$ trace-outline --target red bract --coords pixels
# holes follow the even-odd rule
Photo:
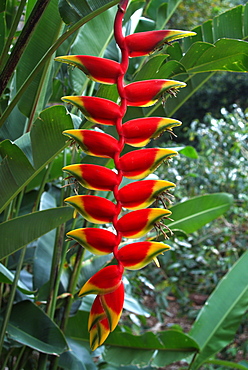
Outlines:
[[[109,191],[113,191],[114,187],[118,185],[118,179],[116,173],[109,169],[101,166],[89,164],[73,164],[75,165],[70,165],[63,168],[63,170],[69,173],[76,178],[81,185],[88,189],[96,190]]]
[[[111,331],[113,331],[117,325],[121,315],[123,307],[124,301],[124,286],[123,282],[121,282],[117,289],[111,293],[105,294],[100,297],[100,299],[106,313],[108,319],[110,330]]]
[[[106,125],[115,125],[117,120],[117,119],[121,117],[121,113],[119,105],[109,100],[101,98],[96,97],[80,96],[66,96],[61,99],[64,101],[72,104],[79,108],[87,119],[92,122],[101,124]]]
[[[122,246],[125,238],[138,239],[148,233],[154,226],[157,230],[163,226],[162,219],[171,216],[171,211],[166,208],[167,191],[176,185],[166,180],[146,180],[130,183],[122,187],[124,177],[136,180],[142,179],[151,174],[162,162],[178,154],[174,149],[149,148],[131,151],[128,147],[122,152],[126,143],[135,147],[142,147],[166,130],[172,132],[173,127],[180,126],[181,122],[171,118],[157,117],[138,118],[122,123],[128,106],[146,107],[154,104],[167,94],[175,96],[177,89],[185,86],[185,82],[163,79],[156,79],[133,82],[125,86],[124,77],[128,69],[129,57],[146,55],[163,46],[163,44],[187,36],[194,36],[194,32],[170,30],[144,32],[124,37],[122,30],[122,22],[129,0],[120,0],[114,24],[114,36],[121,53],[121,62],[117,63],[113,61],[96,57],[76,55],[56,58],[58,60],[76,66],[92,79],[104,84],[116,84],[120,103],[97,97],[81,96],[65,96],[63,100],[78,107],[87,119],[94,123],[113,126],[117,139],[103,132],[81,129],[67,130],[63,133],[75,141],[85,153],[93,156],[111,158],[110,165],[114,165],[114,170],[93,164],[72,164],[63,168],[85,188],[94,191],[110,191],[112,201],[96,195],[74,195],[64,200],[74,207],[86,221],[96,224],[110,224],[112,231],[93,227],[80,228],[67,233],[68,238],[74,240],[90,252],[99,255],[113,254],[114,259],[110,265],[95,273],[81,288],[79,295],[96,294],[89,317],[88,327],[90,334],[90,343],[92,350],[103,344],[110,332],[114,330],[121,316],[124,300],[124,286],[122,280],[124,268],[133,270],[141,268],[153,261],[157,262],[156,256],[168,250],[169,246],[162,243],[150,241],[140,241]],[[147,208],[158,199],[162,200],[163,208]]]
[[[99,255],[105,255],[113,252],[114,248],[116,245],[116,235],[109,231],[104,229],[96,228],[82,228],[76,229],[71,231],[67,233],[67,236],[74,239],[80,243],[84,247],[92,253]]]
[[[152,172],[165,160],[169,159],[178,154],[176,151],[170,149],[152,148],[143,149],[130,152],[126,154],[120,158],[120,168],[124,176],[131,179],[139,179],[143,178],[147,176]]]
[[[162,243],[156,242],[150,242],[146,241],[144,242],[140,242],[129,244],[120,249],[118,253],[118,257],[125,268],[132,270],[140,269],[144,267],[151,262],[157,255],[162,253],[170,249],[169,246]]]
[[[157,101],[164,93],[169,92],[170,89],[176,89],[181,88],[187,85],[183,82],[171,80],[153,79],[155,80],[149,80],[134,82],[126,86],[125,87],[125,92],[128,106],[150,106],[156,103]]]
[[[172,132],[172,128],[181,125],[181,122],[177,120],[169,118],[155,117],[147,117],[145,118],[141,118],[128,121],[123,124],[123,134],[125,138],[126,143],[135,147],[140,147],[144,146],[149,143],[152,138],[155,138],[160,135],[163,131],[167,131]]]
[[[156,199],[160,193],[164,192],[176,186],[174,183],[162,180],[145,180],[143,181],[135,182],[127,185],[121,188],[118,193],[119,199],[123,207],[130,209],[138,209],[145,208],[152,204]]]
[[[118,141],[111,136],[105,133],[100,132],[91,130],[79,129],[72,130],[65,130],[63,133],[71,138],[77,142],[85,153],[91,155],[101,157],[108,157],[113,158],[115,154],[118,150]]]
[[[188,36],[193,36],[197,33],[192,32],[177,30],[162,30],[160,31],[152,31],[137,33],[130,35],[125,38],[126,44],[128,48],[129,54],[130,57],[134,57],[143,56],[151,53],[162,46],[166,43],[170,43],[172,41]]]
[[[149,208],[133,211],[121,217],[117,222],[116,227],[117,231],[121,232],[124,237],[129,238],[139,238],[145,235],[149,231],[153,228],[156,222],[163,217],[167,217],[167,216],[171,215],[171,211],[166,209],[156,208]]]
[[[99,271],[94,275],[87,281],[79,292],[79,296],[83,296],[89,294],[104,294],[114,292],[119,286],[121,284],[123,272],[123,265],[112,265],[106,267]]]
[[[78,195],[76,196],[72,196],[65,199],[65,203],[66,202],[74,206],[79,213],[87,220],[93,223],[100,224],[111,223],[115,215],[116,208],[114,204],[110,201],[104,198],[96,196],[88,195]]]
[[[93,56],[81,55],[72,55],[68,56],[64,56],[56,57],[55,60],[69,64],[77,67],[81,70],[90,78],[95,81],[106,84],[115,84],[117,81],[117,79],[121,72],[120,64],[114,61]]]

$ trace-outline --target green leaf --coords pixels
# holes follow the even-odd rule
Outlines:
[[[17,91],[29,75],[49,48],[57,39],[61,31],[62,22],[58,11],[57,0],[51,0],[38,23],[34,32],[17,66],[16,79]],[[35,78],[29,87],[22,96],[18,104],[20,110],[25,116],[29,117],[39,100],[39,105],[41,106],[41,111],[45,106],[48,96],[46,94],[47,86],[52,83],[52,79],[50,77],[51,67],[50,63],[52,59],[52,55],[42,70]]]
[[[217,40],[221,38],[231,38],[240,39],[240,40],[244,38],[242,23],[242,19],[244,8],[242,5],[240,5],[223,13],[213,19],[214,39]],[[229,26],[232,25],[232,27]]]
[[[25,300],[18,303],[13,306],[9,323],[7,329],[8,336],[13,340],[41,352],[49,354],[58,355],[68,349],[66,341],[62,333],[58,327],[43,311],[30,301]]]
[[[93,1],[89,0],[59,0],[59,8],[60,14],[63,20],[66,24],[74,23],[85,17],[90,14],[90,13],[99,9],[107,5],[113,6],[119,2],[119,0],[97,0]]]
[[[162,0],[152,0],[148,2],[148,5],[146,9],[146,13],[148,17],[156,21],[156,29],[160,29],[164,27],[172,15],[175,11],[178,5],[180,4],[181,0],[170,0],[166,1]]]
[[[216,71],[248,72],[248,46],[247,42],[241,40],[223,39],[217,41],[214,45],[216,47],[209,48],[202,54],[188,70],[189,73],[207,72]],[[189,51],[189,57],[193,53]]]
[[[193,159],[197,159],[198,157],[198,156],[197,152],[195,148],[191,146],[186,146],[182,148],[177,148],[176,146],[175,150],[176,150],[187,157]]]
[[[73,208],[67,207],[57,207],[57,208],[40,211],[36,212],[23,216],[18,217],[4,222],[0,225],[0,260],[15,252],[23,247],[29,243],[35,240],[44,234],[53,229],[72,218],[73,212]]]
[[[62,354],[59,359],[59,365],[62,369],[85,370],[96,370],[97,368],[93,361],[93,359],[89,351],[86,347],[90,348],[81,341],[70,339],[72,338],[67,338],[68,346],[69,344],[70,349]]]
[[[213,292],[201,310],[190,332],[191,336],[198,342],[200,349],[200,353],[197,355],[192,367],[192,370],[196,369],[209,358],[226,346],[233,338],[243,317],[243,316],[247,309],[248,301],[248,251],[246,251],[224,277]]]
[[[173,221],[166,221],[165,223],[172,229],[178,229],[182,230],[187,233],[191,233],[199,229],[206,224],[210,222],[221,215],[229,209],[233,202],[233,197],[231,194],[223,193],[216,193],[196,197],[171,207]]]
[[[216,359],[212,360],[208,360],[204,363],[209,364],[219,365],[222,366],[224,369],[229,368],[239,370],[247,370],[248,367],[243,365],[241,364],[243,363],[237,363],[229,361],[220,360]]]
[[[156,335],[151,332],[147,332],[140,336],[136,336],[129,333],[124,333],[117,330],[111,333],[105,343],[104,360],[115,365],[133,365],[144,366],[148,365],[157,366],[163,366],[184,358],[198,351],[198,345],[190,336],[181,332],[174,330],[170,330],[161,332]],[[70,318],[67,329],[67,336],[75,340],[80,340],[87,343],[89,339],[89,334],[87,328],[88,314],[82,311],[78,311],[76,315]]]
[[[56,229],[54,229],[41,236],[37,241],[37,247],[35,248],[33,266],[33,279],[34,289],[40,289],[44,284],[48,282],[50,278],[52,261],[53,257],[54,249],[56,234]],[[56,200],[49,193],[45,192],[42,195],[41,200],[42,210],[54,208],[56,207]],[[46,269],[43,267],[46,266]]]
[[[56,156],[65,148],[67,139],[62,133],[63,130],[73,128],[72,119],[63,106],[54,106],[44,110],[34,124],[30,134],[23,136],[14,143],[7,140],[0,143],[0,153],[3,159],[0,168],[0,213],[9,203],[35,176]]]
[[[135,77],[135,81],[148,80],[146,79],[154,78],[154,76],[157,72],[165,60],[168,55],[169,54],[161,55],[160,54],[152,57],[146,62],[138,72]]]
[[[15,276],[12,272],[8,270],[5,266],[0,263],[0,282],[2,282],[8,284],[12,284],[14,280]],[[19,280],[17,286],[20,291],[25,294],[29,295],[33,295],[34,293],[35,292],[31,291]]]
[[[179,360],[185,358],[198,351],[198,344],[189,336],[181,332],[175,330],[161,331],[156,335],[151,332],[147,332],[140,336],[135,336],[128,333],[115,332],[110,335],[106,341],[106,348],[103,356],[106,361],[116,365],[128,365],[133,364],[141,367],[149,364],[152,366],[159,367],[167,365]]]
[[[182,46],[180,47],[179,43],[174,43],[166,49],[166,53],[170,54],[170,61],[164,64],[157,73],[156,78],[164,78],[164,76],[182,81],[187,83],[187,87],[180,90],[176,99],[168,99],[165,105],[165,112],[166,116],[171,117],[211,76],[217,71],[244,72],[248,72],[248,47],[247,42],[241,40],[246,38],[248,27],[247,23],[248,6],[241,6],[231,9],[219,16],[215,17],[213,21],[209,21],[193,30],[198,34],[195,36],[186,38],[182,40]],[[158,115],[157,109],[159,104],[146,111],[148,115]],[[225,39],[217,40],[217,38],[222,32],[222,37],[229,37],[229,39]],[[223,36],[223,31],[228,27],[228,32]],[[186,73],[180,71],[181,67],[185,69]],[[177,63],[172,59],[176,59]]]

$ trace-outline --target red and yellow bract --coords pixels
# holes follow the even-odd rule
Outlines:
[[[177,30],[162,30],[160,31],[150,31],[138,33],[133,34],[126,37],[125,39],[129,54],[130,57],[135,57],[147,55],[162,47],[163,45],[182,38],[184,37],[193,36],[197,33],[192,32]]]
[[[113,191],[115,186],[118,185],[118,178],[115,172],[109,169],[102,166],[90,164],[73,164],[75,165],[70,165],[63,168],[64,171],[68,172],[76,178],[81,185],[88,189],[95,190],[109,191]]]
[[[79,145],[85,153],[94,156],[101,157],[114,158],[115,154],[118,150],[118,141],[111,136],[105,133],[91,130],[81,129],[76,129],[72,130],[65,130],[63,133],[79,144]]]
[[[136,147],[142,147],[148,144],[151,139],[156,137],[160,135],[163,131],[167,131],[172,132],[172,128],[181,125],[181,122],[177,120],[169,118],[155,117],[148,117],[144,118],[141,118],[128,121],[124,123],[122,128],[125,139],[126,144]]]
[[[133,210],[138,209],[145,208],[149,206],[158,198],[160,194],[176,186],[174,183],[163,180],[142,180],[144,181],[134,182],[125,186],[120,189],[118,193],[119,199],[123,207]]]
[[[127,105],[132,106],[138,106],[145,107],[153,105],[157,102],[159,98],[163,96],[163,94],[170,91],[170,89],[176,89],[181,88],[187,85],[183,82],[171,80],[153,79],[155,80],[149,80],[134,82],[126,86],[125,87],[125,93],[127,101]]]
[[[93,56],[83,55],[69,55],[71,56],[59,57],[55,58],[55,60],[63,62],[77,67],[83,71],[89,78],[97,82],[108,84],[113,84],[117,83],[117,79],[121,72],[121,68],[120,64],[114,61],[107,59],[97,57]]]

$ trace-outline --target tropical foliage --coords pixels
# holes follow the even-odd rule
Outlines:
[[[1,162],[0,171],[0,232],[1,332],[0,337],[1,367],[19,369],[31,367],[42,369],[49,368],[80,369],[123,365],[161,367],[182,359],[187,359],[193,369],[199,368],[232,340],[247,306],[247,253],[243,253],[214,291],[196,319],[189,335],[176,328],[154,334],[148,331],[136,336],[122,323],[109,336],[104,347],[93,354],[104,360],[97,364],[93,361],[89,346],[89,335],[86,324],[92,303],[91,297],[78,298],[78,293],[81,287],[110,262],[109,255],[94,256],[91,252],[96,246],[90,242],[90,252],[65,236],[73,230],[82,227],[89,230],[94,217],[73,217],[73,208],[64,205],[64,198],[71,202],[73,190],[88,200],[92,195],[86,194],[84,186],[95,179],[87,175],[88,166],[100,166],[105,169],[100,176],[108,175],[114,166],[113,155],[93,158],[91,150],[83,154],[74,146],[69,146],[64,131],[70,136],[79,130],[94,132],[93,151],[98,149],[94,142],[98,136],[112,138],[107,141],[106,150],[115,145],[118,132],[112,125],[97,127],[76,108],[65,107],[61,100],[62,95],[75,101],[75,95],[88,97],[95,103],[108,98],[110,110],[114,115],[117,106],[119,92],[115,85],[103,85],[88,79],[82,71],[58,63],[54,58],[68,54],[104,57],[112,61],[113,70],[122,57],[113,39],[113,28],[117,1],[100,0],[94,3],[90,1],[65,0],[7,1],[0,3],[1,29],[1,61],[0,84],[1,88],[0,147]],[[128,123],[137,118],[170,117],[217,71],[248,72],[248,46],[245,40],[248,35],[248,6],[240,5],[194,29],[197,34],[180,42],[162,45],[152,55],[131,57],[124,77],[128,86],[137,86],[135,98],[131,87],[127,89],[129,102],[135,100],[137,104],[129,104],[123,121]],[[173,221],[168,220],[161,225],[168,235],[170,229],[175,236],[193,233],[234,206],[231,193],[214,193],[211,187],[208,195],[201,195],[172,206],[165,213],[173,213]],[[152,1],[147,2],[131,1],[124,18],[124,30],[126,34],[163,29],[181,1]],[[146,81],[150,79],[180,81],[181,85],[188,85],[176,96],[148,107],[147,100],[137,103],[136,99],[146,90]],[[131,281],[128,274],[124,281],[127,292],[123,308],[137,315],[146,316],[147,312],[129,292]],[[80,162],[86,178],[82,184],[75,182],[68,186],[62,174],[62,167],[78,179],[77,169],[70,167]],[[112,202],[116,179],[114,175],[111,183],[101,189],[91,186],[97,196],[99,189],[104,203]],[[159,242],[138,240],[142,248],[147,252],[152,244],[162,244],[165,235],[159,230]],[[127,166],[132,152],[130,146],[126,146],[123,157],[122,169]],[[126,181],[123,188],[124,198],[128,197],[129,186]],[[173,86],[163,88],[174,96]],[[78,108],[84,108],[86,101],[81,98]],[[126,123],[126,138],[131,130]],[[182,153],[187,154],[187,148],[178,148]],[[156,151],[150,143],[149,153]],[[150,240],[155,239],[155,233],[150,233]],[[123,250],[122,261],[126,258]],[[176,128],[178,136],[181,128]]]

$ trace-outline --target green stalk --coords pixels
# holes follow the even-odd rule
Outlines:
[[[8,220],[12,214],[12,218],[17,216],[18,215],[21,204],[25,190],[24,188],[20,193],[17,199],[16,197],[15,200],[9,205],[8,210],[5,214],[4,221]],[[3,292],[5,283],[1,283],[0,286],[0,309],[2,305]],[[8,256],[3,262],[3,263],[6,267],[8,263]]]
[[[67,244],[63,250],[64,235],[64,231],[65,225],[61,225],[57,232],[54,248],[51,270],[49,282],[50,285],[49,290],[49,295],[47,299],[46,311],[50,318],[54,318],[60,281],[61,276],[64,262],[66,257]],[[38,370],[45,370],[47,365],[48,355],[40,353],[38,366]],[[61,205],[63,203],[64,195],[65,190],[62,188],[60,201]],[[64,167],[66,163],[66,152],[64,149]]]
[[[13,39],[22,15],[22,13],[26,3],[26,0],[21,0],[19,5],[12,25],[6,42],[2,51],[2,53],[0,57],[0,66],[5,63],[8,56],[9,49],[11,45]]]
[[[47,366],[47,361],[48,357],[47,354],[41,353],[40,353],[38,366],[37,369],[38,370],[46,370]]]
[[[56,307],[57,297],[58,290],[60,281],[58,272],[59,270],[59,266],[61,259],[63,243],[65,225],[63,224],[58,228],[54,248],[53,257],[49,282],[49,294],[46,307],[46,312],[51,319],[55,318],[54,317]],[[40,353],[38,366],[38,370],[44,370],[47,368],[48,354]]]
[[[12,208],[14,203],[13,200],[12,200],[10,204],[7,207],[4,212],[4,214],[3,221],[7,221],[9,219],[12,212]],[[0,285],[0,310],[2,306],[3,294],[5,283],[1,282]],[[5,266],[7,266],[8,261],[8,257],[7,257],[0,262]]]
[[[67,325],[72,304],[74,299],[74,296],[76,292],[76,288],[79,276],[81,269],[82,262],[84,258],[84,254],[85,250],[84,248],[79,247],[76,257],[69,283],[68,292],[71,292],[71,296],[66,297],[66,303],[64,309],[63,316],[60,327],[62,332],[65,333],[65,332]],[[58,359],[57,357],[53,357],[50,368],[51,370],[55,370],[57,369]]]
[[[9,57],[1,73],[0,78],[0,95],[2,94],[10,79],[25,49],[27,44],[41,17],[44,12],[50,1],[51,0],[37,0],[27,21],[18,39],[15,44]]]
[[[37,195],[36,200],[33,207],[32,212],[34,212],[38,210],[38,205],[39,207],[41,197],[44,190],[45,185],[49,176],[49,174],[51,170],[53,163],[54,162],[50,162],[47,166],[47,168],[42,180],[39,190],[38,194]]]
[[[230,361],[221,360],[217,359],[214,359],[210,360],[205,360],[207,361],[203,363],[206,364],[210,364],[219,365],[223,367],[223,368],[227,368],[243,370],[247,370],[247,366]]]
[[[52,64],[52,60],[51,58],[46,61],[46,62],[42,71],[42,74],[40,79],[39,82],[31,112],[29,117],[28,124],[25,132],[29,132],[31,129],[33,122],[38,116],[40,112],[44,107],[44,96],[45,96],[43,91],[46,91],[48,80],[49,80],[51,76]],[[62,22],[61,20],[60,27],[57,33],[54,37],[54,39],[57,39],[61,34],[64,27]],[[52,55],[53,59],[54,55]]]
[[[23,346],[20,351],[16,361],[15,363],[15,367],[14,365],[13,370],[17,370],[20,369],[19,365],[23,355],[26,349],[26,346]]]
[[[5,334],[11,313],[12,308],[16,291],[18,282],[24,259],[27,247],[26,245],[22,250],[20,256],[16,271],[14,280],[11,289],[10,295],[9,297],[5,315],[0,332],[0,355],[1,353],[4,341]],[[49,173],[52,165],[52,163],[50,163],[44,176],[41,184],[36,202],[36,203],[33,209],[33,212],[37,210],[38,208],[40,198],[42,193]],[[18,215],[22,199],[25,189],[23,189],[19,196],[19,197],[15,211],[15,216],[17,216]]]
[[[64,236],[65,225],[63,224],[58,228],[55,243],[52,262],[51,271],[49,282],[50,287],[49,288],[49,293],[50,291],[47,301],[46,312],[52,320],[54,317],[55,310],[56,306],[57,296],[57,291],[59,284],[58,277],[59,267],[61,259]]]
[[[76,257],[75,262],[69,284],[68,291],[71,292],[71,296],[68,297],[66,301],[63,318],[60,326],[62,331],[65,332],[69,317],[71,306],[73,302],[74,296],[76,292],[76,288],[81,269],[82,262],[84,258],[84,255],[85,249],[81,247],[79,247]]]
[[[1,354],[3,346],[5,334],[9,320],[11,313],[15,295],[19,278],[23,263],[27,247],[25,246],[22,250],[20,255],[19,260],[16,271],[14,280],[11,289],[6,310],[5,315],[0,332],[0,354]]]
[[[84,17],[84,18],[77,22],[63,34],[59,37],[57,41],[52,45],[44,55],[25,81],[24,82],[18,91],[15,96],[6,109],[3,113],[0,119],[0,127],[2,126],[9,115],[14,108],[21,97],[35,77],[39,72],[47,61],[57,49],[63,42],[83,25],[96,16],[102,12],[115,5],[120,1],[116,0],[113,0],[100,9],[97,10]]]
[[[15,348],[12,347],[6,354],[6,358],[5,356],[4,361],[1,367],[1,370],[4,370],[8,368],[7,365],[9,359],[12,355],[15,349]]]

